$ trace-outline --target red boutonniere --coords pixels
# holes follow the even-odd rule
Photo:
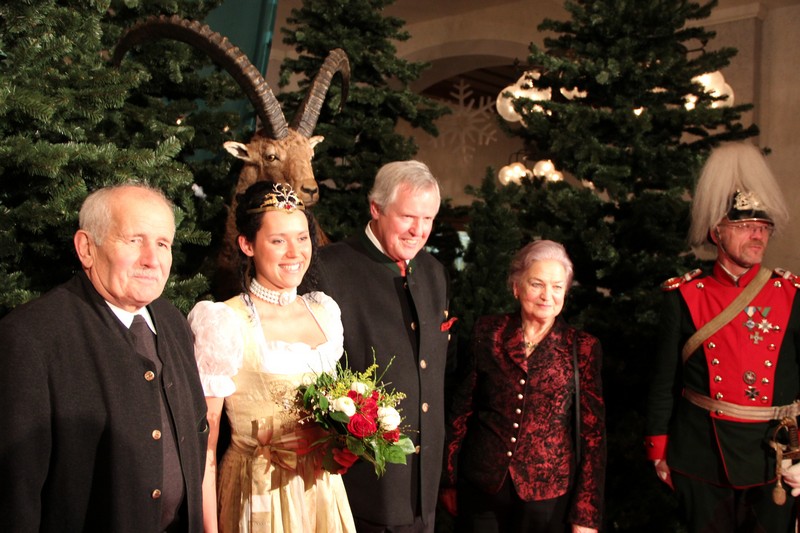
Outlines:
[[[449,331],[454,323],[458,320],[457,317],[451,317],[450,319],[442,323],[441,324],[440,329],[442,332]]]

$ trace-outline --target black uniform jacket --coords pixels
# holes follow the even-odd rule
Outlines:
[[[157,490],[161,485],[163,457],[158,431],[161,425],[159,380],[153,363],[135,352],[133,337],[82,273],[30,303],[18,307],[0,322],[0,412],[3,421],[0,438],[0,515],[4,530],[18,532],[49,531],[137,533],[158,531],[161,514]],[[160,298],[147,307],[157,329],[157,351],[163,362],[162,375],[166,400],[173,419],[185,485],[188,516],[181,530],[202,531],[201,489],[207,437],[206,406],[193,355],[192,334],[182,314],[169,302]]]
[[[415,516],[431,516],[435,509],[442,464],[444,433],[444,380],[449,334],[447,330],[449,281],[445,268],[429,253],[422,251],[410,262],[406,279],[401,277],[397,265],[374,246],[364,233],[346,240],[325,247],[320,250],[321,289],[335,300],[341,308],[344,331],[344,345],[348,366],[360,372],[373,363],[373,351],[381,373],[391,363],[383,379],[390,387],[408,395],[399,403],[404,419],[401,428],[419,447],[419,454],[408,455],[408,465],[387,465],[387,473],[378,481],[371,465],[359,461],[343,477],[354,516],[377,524],[400,525],[413,523]]]
[[[752,422],[705,410],[689,402],[682,394],[684,389],[690,389],[705,396],[745,406],[778,406],[792,403],[800,392],[800,306],[797,299],[797,281],[792,274],[777,270],[751,302],[742,308],[734,319],[711,336],[682,364],[681,349],[692,334],[724,309],[756,275],[759,266],[754,267],[735,281],[716,263],[711,274],[687,275],[681,285],[666,292],[660,325],[662,329],[653,362],[654,370],[648,402],[645,445],[649,459],[666,459],[670,468],[689,476],[715,484],[740,488],[765,484],[775,479],[775,454],[769,443],[777,421]]]

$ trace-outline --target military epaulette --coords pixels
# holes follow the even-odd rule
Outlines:
[[[792,283],[796,288],[800,288],[800,278],[787,270],[780,268],[775,268],[773,272],[778,276]]]
[[[680,276],[673,277],[668,279],[662,283],[660,287],[662,291],[668,291],[673,290],[678,288],[685,283],[688,282],[702,274],[702,270],[698,268],[688,272]]]

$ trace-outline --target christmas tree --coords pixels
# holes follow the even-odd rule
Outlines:
[[[409,90],[408,85],[417,79],[426,65],[397,58],[394,41],[401,42],[409,39],[409,34],[401,29],[405,23],[398,18],[385,16],[382,11],[394,0],[345,0],[334,2],[318,2],[303,0],[302,7],[294,10],[288,20],[289,26],[282,29],[285,43],[296,48],[299,57],[286,59],[281,67],[281,85],[285,86],[295,79],[299,79],[299,90],[282,94],[280,98],[286,111],[297,109],[306,92],[307,87],[330,50],[341,47],[348,55],[351,69],[350,92],[343,111],[339,112],[341,94],[338,87],[331,87],[314,134],[324,136],[326,140],[315,148],[314,166],[317,180],[321,185],[320,201],[313,209],[326,233],[334,240],[350,235],[364,224],[367,211],[366,196],[379,167],[388,162],[412,158],[417,149],[412,139],[394,132],[400,119],[431,134],[436,134],[435,120],[447,112],[447,108]]]
[[[228,75],[210,71],[211,60],[181,43],[164,41],[132,51],[119,69],[108,62],[116,42],[125,29],[149,14],[179,14],[188,18],[201,18],[221,1],[180,1],[139,3],[96,1],[67,6],[55,1],[35,0],[23,2],[7,2],[0,6],[0,174],[3,185],[0,191],[0,279],[5,289],[0,297],[0,315],[67,279],[79,266],[71,246],[79,208],[87,193],[101,186],[135,179],[159,187],[175,202],[177,227],[172,276],[164,293],[186,311],[208,287],[201,265],[208,248],[211,231],[221,227],[222,196],[196,197],[197,183],[210,192],[230,190],[227,175],[231,160],[202,156],[205,150],[215,154],[230,135],[225,128],[237,125],[238,115],[219,109],[225,100],[239,95]]]

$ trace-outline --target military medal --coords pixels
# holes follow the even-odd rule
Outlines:
[[[749,338],[757,345],[761,341],[765,338],[759,333],[769,333],[774,330],[778,330],[779,328],[770,323],[767,318],[772,308],[770,307],[745,306],[744,311],[748,318],[744,323],[745,328],[750,332]],[[760,314],[762,318],[761,322],[756,322],[755,317],[756,311]]]

